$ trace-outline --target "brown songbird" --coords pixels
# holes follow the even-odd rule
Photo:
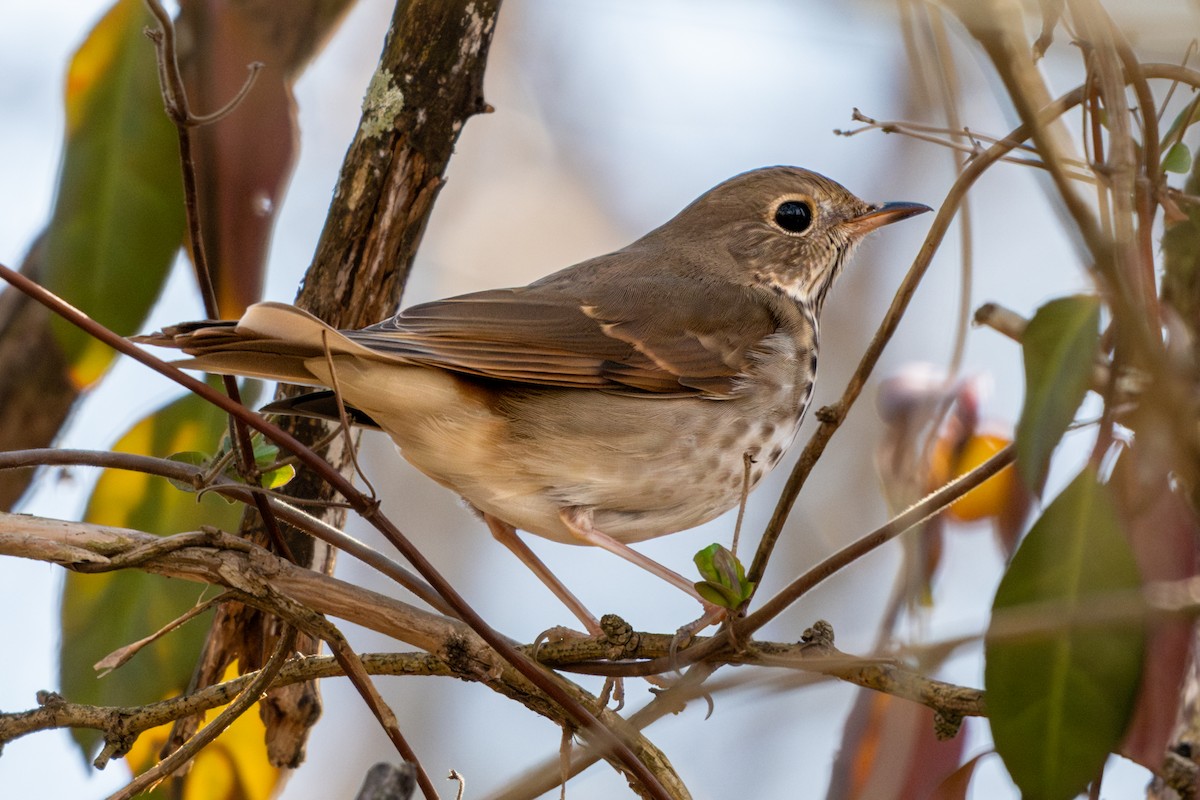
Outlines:
[[[515,535],[516,528],[560,542],[601,546],[696,595],[692,582],[630,548],[628,544],[698,526],[735,506],[743,495],[747,462],[751,488],[779,462],[794,439],[810,400],[818,361],[818,318],[827,293],[859,240],[883,225],[930,210],[916,203],[869,204],[818,173],[782,165],[743,173],[711,189],[662,226],[622,249],[579,263],[522,287],[482,291],[415,306],[366,329],[338,331],[291,305],[264,302],[248,309],[239,322],[187,323],[139,340],[182,350],[194,357],[180,366],[337,389],[356,420],[387,432],[414,467],[461,496],[482,515],[494,535],[531,567],[593,633],[599,629],[594,618]],[[322,391],[276,403],[265,410],[338,418],[332,392]]]

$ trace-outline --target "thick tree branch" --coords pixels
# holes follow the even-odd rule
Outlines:
[[[562,726],[575,727],[578,715],[564,708],[563,695],[595,717],[658,784],[673,797],[690,796],[663,755],[616,714],[598,705],[595,697],[539,666],[542,683],[553,682],[554,696],[544,692],[463,623],[427,612],[408,604],[292,564],[239,537],[221,533],[204,533],[212,547],[190,546],[161,552],[163,538],[132,530],[4,513],[0,518],[0,555],[31,558],[85,571],[104,569],[118,558],[151,573],[229,587],[241,593],[242,601],[283,618],[296,617],[277,600],[281,596],[310,610],[361,624],[428,652],[445,662],[456,677],[480,681]],[[147,547],[156,551],[156,558],[144,559]],[[617,758],[601,744],[607,760]]]

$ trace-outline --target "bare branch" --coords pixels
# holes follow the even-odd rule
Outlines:
[[[360,624],[431,653],[446,663],[457,677],[481,682],[561,725],[574,725],[576,718],[557,697],[544,692],[462,622],[432,614],[398,600],[292,564],[234,535],[215,533],[206,535],[212,546],[174,548],[161,557],[138,564],[146,572],[229,587],[239,593],[238,600],[297,623],[304,622],[287,603]],[[52,562],[72,569],[84,563],[87,569],[99,569],[162,539],[134,530],[0,513],[0,554]],[[627,725],[621,717],[597,704],[595,697],[537,665],[540,674],[552,680],[556,695],[569,696],[573,704],[585,708],[620,739],[622,747],[677,798],[689,795],[661,752]],[[616,758],[610,750],[603,750],[608,761]]]

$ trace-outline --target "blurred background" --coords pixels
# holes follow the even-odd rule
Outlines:
[[[495,113],[471,119],[463,132],[404,299],[405,305],[465,291],[520,284],[577,261],[618,248],[669,218],[708,187],[740,171],[769,164],[796,164],[827,174],[867,200],[940,203],[956,172],[946,149],[878,132],[839,138],[856,107],[871,117],[945,124],[914,86],[895,3],[683,0],[506,0],[500,14],[484,92]],[[831,681],[781,692],[764,670],[759,681],[716,695],[713,716],[699,702],[648,730],[697,796],[822,797],[854,689]],[[846,543],[879,526],[889,517],[874,464],[884,433],[874,402],[879,379],[923,362],[944,370],[953,352],[961,289],[961,241],[951,232],[872,381],[819,464],[793,512],[761,591],[769,593]],[[0,262],[16,264],[49,215],[62,135],[61,84],[69,55],[108,5],[107,0],[15,0],[0,15]],[[388,0],[361,0],[298,85],[301,157],[274,236],[266,299],[290,301],[313,250],[391,11]],[[407,466],[382,435],[364,436],[363,461],[390,515],[498,630],[523,641],[567,619],[563,610],[455,498]],[[481,796],[558,750],[559,729],[477,685],[434,679],[380,679],[381,687],[434,779],[453,768],[467,776],[469,796]],[[1074,243],[1059,233],[1046,185],[1034,170],[1008,165],[991,170],[972,194],[974,275],[970,304],[996,300],[1027,316],[1047,298],[1087,288]],[[826,305],[815,407],[837,399],[923,239],[930,217],[920,217],[877,234],[859,252]],[[55,688],[59,569],[0,559],[1,709],[32,708],[36,690]],[[283,798],[351,797],[370,763],[395,755],[367,710],[345,681],[324,682],[325,712],[310,741],[308,762],[289,780]],[[591,609],[619,613],[641,630],[669,631],[695,616],[694,602],[606,553],[534,541],[530,543]],[[760,634],[766,639],[795,640],[817,618],[831,621],[843,650],[869,654],[901,559],[897,542],[828,581]],[[981,631],[1003,561],[986,524],[960,526],[949,539],[931,613],[912,626],[913,640],[928,641]],[[0,757],[0,792],[6,796],[99,797],[125,783],[122,762],[94,775],[63,731],[17,740]],[[60,444],[104,449],[145,413],[178,395],[174,386],[123,360],[79,410]],[[969,332],[963,374],[981,376],[984,417],[1001,430],[1015,421],[1024,388],[1019,349],[991,331]],[[1143,57],[1178,61],[1198,25],[1195,2],[1113,3],[1107,7],[1131,20],[1130,35]],[[964,98],[958,113],[971,130],[1004,135],[1016,121],[962,34],[950,26]],[[95,475],[83,469],[44,477],[19,510],[53,517],[78,517]],[[653,558],[689,573],[694,551],[731,536],[730,514],[704,527],[641,546]],[[188,266],[180,262],[146,328],[202,316]],[[800,446],[751,497],[742,546],[753,550]],[[598,766],[568,785],[574,799],[624,796],[623,780]],[[1042,62],[1057,92],[1072,88],[1079,56],[1061,37]],[[967,648],[941,666],[936,676],[973,687],[981,684],[979,648]],[[984,763],[973,785],[973,797],[1011,796],[1002,768]],[[1106,779],[1106,795],[1133,796],[1149,775],[1131,765]],[[351,582],[396,591],[346,557],[336,573]],[[394,649],[386,638],[348,625],[343,629],[360,651]],[[986,727],[967,722],[967,754],[987,750]],[[629,682],[630,706],[648,701],[644,682]],[[1053,495],[1072,470],[1061,462],[1046,494]],[[350,533],[374,542],[373,531],[352,521]],[[800,445],[816,426],[810,418],[801,433]]]

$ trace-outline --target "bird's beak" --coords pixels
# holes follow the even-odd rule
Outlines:
[[[852,234],[861,236],[882,226],[922,213],[933,210],[924,204],[907,202],[889,202],[876,207],[866,213],[840,223],[841,227],[849,229]]]

